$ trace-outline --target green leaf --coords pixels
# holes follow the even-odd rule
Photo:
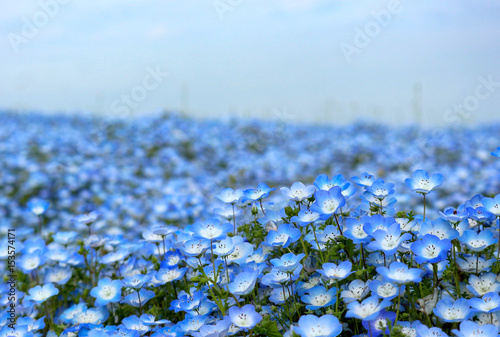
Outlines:
[[[267,317],[251,330],[256,336],[278,337],[282,337],[282,335],[279,331],[276,322],[271,320]]]

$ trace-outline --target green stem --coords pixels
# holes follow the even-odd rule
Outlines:
[[[438,281],[438,268],[437,263],[433,263],[433,282],[434,280],[433,286],[434,291],[437,287]]]
[[[423,194],[423,221],[425,221],[426,217],[426,194]]]
[[[139,313],[141,317],[142,314],[142,304],[140,296],[140,289],[137,290],[137,291],[139,303]]]
[[[343,236],[343,232],[340,225],[337,214],[334,214],[334,217],[336,221],[337,226],[341,235],[342,236]]]
[[[304,241],[302,235],[300,237],[300,241],[303,249],[306,256],[305,257],[307,260],[308,254],[307,249]]]
[[[402,289],[401,288],[401,284],[399,287],[398,293],[399,291],[398,298],[397,310],[395,323],[393,327],[397,325],[399,315],[400,311],[400,305]],[[392,333],[392,328],[391,331]]]
[[[456,260],[456,248],[454,242],[452,246],[452,251],[454,266],[453,270],[455,282],[456,291],[457,295],[457,299],[460,298],[461,298],[460,287],[460,283],[458,273],[458,268]]]
[[[319,254],[322,264],[326,263],[325,262],[323,258],[323,255],[318,241],[315,228],[315,227],[314,223],[312,226],[315,240],[317,244],[318,248]]]

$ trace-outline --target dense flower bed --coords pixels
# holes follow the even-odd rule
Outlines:
[[[342,129],[292,125],[275,138],[284,142],[265,142],[253,149],[247,138],[239,144],[237,139],[258,133],[258,122],[195,122],[173,116],[132,121],[105,128],[100,140],[78,141],[90,129],[103,125],[94,120],[39,116],[27,121],[17,115],[5,115],[11,123],[1,126],[3,139],[2,230],[15,229],[15,241],[3,236],[1,262],[7,266],[9,245],[16,246],[15,301],[9,295],[12,283],[5,282],[0,290],[2,310],[0,337],[12,334],[11,308],[15,307],[15,336],[223,336],[227,335],[286,336],[380,336],[498,336],[500,324],[499,232],[500,200],[498,148],[490,157],[493,128],[459,131],[472,139],[454,138],[450,129],[417,156],[404,142],[408,134],[426,134],[414,128],[386,129],[382,132],[361,124]],[[331,165],[356,173],[348,180],[342,175],[318,174],[317,168],[330,169]],[[283,186],[290,176],[313,184],[293,183],[277,190],[268,186]],[[334,133],[337,140],[328,149],[318,144],[331,138]],[[417,164],[442,174],[414,169]],[[359,170],[368,166],[377,168],[371,174]],[[451,148],[463,150],[460,156],[453,155]],[[234,186],[254,184],[253,188],[239,189]]]

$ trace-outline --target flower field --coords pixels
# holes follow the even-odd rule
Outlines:
[[[0,336],[194,336],[199,337],[250,336],[409,336],[466,336],[498,337],[500,332],[500,141],[498,124],[459,129],[384,126],[361,123],[339,126],[244,120],[205,121],[169,114],[123,120],[107,120],[94,117],[3,113],[0,128],[0,193],[1,263],[6,271],[1,288]]]

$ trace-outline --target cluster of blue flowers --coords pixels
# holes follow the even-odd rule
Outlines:
[[[362,335],[374,337],[386,334],[405,336],[446,336],[449,331],[458,336],[498,336],[500,323],[500,245],[498,241],[500,210],[500,194],[492,198],[477,195],[453,210],[445,209],[437,220],[395,210],[394,185],[367,173],[352,179],[363,191],[358,204],[351,198],[357,189],[341,175],[330,178],[321,174],[310,187],[298,182],[280,189],[287,201],[277,203],[264,201],[275,190],[262,183],[257,188],[242,190],[224,189],[216,196],[229,209],[215,212],[219,216],[181,228],[161,222],[144,231],[142,243],[128,240],[121,235],[92,235],[92,225],[101,215],[96,212],[78,215],[74,220],[88,226],[89,232],[83,239],[74,231],[52,233],[48,236],[23,240],[19,265],[24,275],[18,302],[20,317],[15,328],[16,336],[36,336],[49,329],[48,335],[71,336],[223,336],[241,333],[311,337],[315,336]],[[408,188],[424,197],[444,182],[440,174],[429,175],[418,169],[406,182]],[[28,205],[35,216],[42,217],[48,206],[46,202],[34,199]],[[0,319],[5,326],[0,330],[0,336],[9,336],[13,329],[7,325],[9,314],[6,308]]]
[[[49,186],[45,175],[38,175],[21,155],[5,164],[24,168],[14,178],[10,169],[2,188],[5,194],[26,208],[13,207],[6,211],[1,229],[16,227],[17,268],[16,325],[10,325],[8,284],[0,286],[0,336],[83,336],[96,337],[119,336],[172,336],[221,337],[233,335],[250,336],[395,336],[422,337],[431,336],[498,337],[500,326],[500,197],[497,179],[470,199],[456,201],[461,192],[456,186],[459,178],[420,170],[403,172],[403,168],[361,174],[348,179],[340,174],[333,176],[321,174],[309,185],[298,182],[276,190],[278,179],[245,189],[225,188],[235,176],[228,177],[224,187],[214,179],[194,177],[192,172],[200,159],[187,160],[189,156],[208,149],[203,142],[187,145],[186,136],[178,136],[174,148],[185,146],[183,155],[169,153],[178,167],[160,173],[158,165],[166,158],[155,154],[162,148],[138,147],[146,162],[123,165],[127,169],[99,174],[104,165],[93,167],[85,162],[99,163],[92,154],[78,152],[83,168],[71,168]],[[49,166],[49,149],[36,145],[30,155],[37,159],[35,167]],[[483,174],[495,169],[496,178],[500,169],[499,149],[486,159]],[[183,134],[182,118],[172,117],[163,121],[170,131]],[[103,147],[126,155],[128,149],[120,149],[116,142],[105,143]],[[119,129],[106,131],[127,134],[139,131]],[[209,127],[207,134],[218,144],[219,139]],[[219,160],[217,152],[208,151],[213,162]],[[255,178],[242,171],[242,182]],[[1,261],[6,265],[7,255],[2,252]],[[4,253],[8,241],[0,242]],[[150,139],[161,140],[157,133]],[[304,168],[304,175],[314,172]],[[24,220],[18,225],[11,220]]]

